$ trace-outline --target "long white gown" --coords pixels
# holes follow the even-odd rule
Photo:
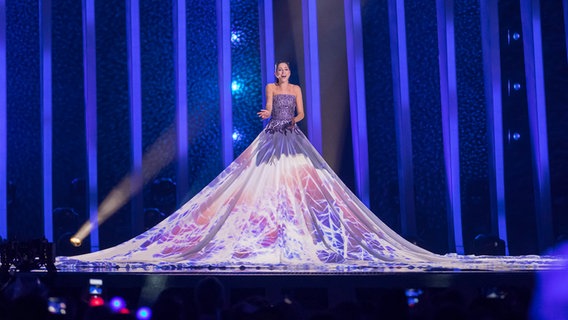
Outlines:
[[[279,94],[273,97],[273,111],[269,124],[240,156],[206,187],[166,219],[141,235],[116,246],[97,252],[71,257],[57,257],[58,268],[91,267],[163,267],[240,266],[275,267],[279,266],[338,270],[338,268],[363,267],[414,270],[435,268],[486,269],[519,269],[549,267],[555,260],[549,257],[480,257],[434,254],[408,242],[380,221],[340,180],[301,131],[290,122],[295,113],[296,104],[295,95]]]

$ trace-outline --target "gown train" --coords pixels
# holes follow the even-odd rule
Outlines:
[[[156,226],[130,240],[105,250],[72,257],[57,257],[56,265],[60,268],[95,267],[158,267],[247,266],[319,268],[331,269],[357,267],[424,269],[436,268],[465,269],[536,269],[549,266],[557,260],[551,257],[530,256],[518,257],[461,256],[453,254],[443,255],[434,254],[407,241],[383,223],[346,187],[300,130],[290,122],[295,112],[295,96],[286,94],[274,95],[272,116],[268,125],[239,157],[194,197]]]

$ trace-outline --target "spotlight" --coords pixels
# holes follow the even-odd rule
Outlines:
[[[234,133],[233,131],[232,137],[233,141],[238,142],[239,142],[245,138],[245,135],[240,132],[239,132],[238,128],[234,128]]]
[[[240,42],[241,40],[241,33],[238,31],[232,31],[231,34],[231,42],[234,44],[236,44]]]
[[[13,241],[4,241],[0,246],[0,264],[1,262],[0,272],[6,273],[13,267],[16,271],[27,272],[44,267],[50,272],[55,272],[56,269],[54,264],[55,260],[54,245],[45,239],[38,239],[25,242]]]
[[[507,41],[508,45],[511,45],[511,38],[513,41],[517,41],[520,39],[521,35],[517,32],[510,29],[508,29],[507,32]]]
[[[115,297],[110,300],[110,308],[116,313],[120,312],[122,309],[126,308],[126,303],[124,299],[120,297]]]
[[[240,90],[241,89],[241,85],[240,83],[236,81],[232,81],[232,83],[231,87],[233,92],[236,92]]]
[[[57,235],[57,238],[54,237],[55,246],[55,250],[56,256],[70,256],[75,255],[80,253],[77,248],[73,243],[68,240],[74,236],[74,232],[69,231],[65,233]]]
[[[69,242],[69,240],[74,234],[79,227],[80,223],[80,216],[73,207],[60,207],[53,210],[53,218],[54,239],[57,256],[66,256],[75,255],[81,253],[77,250],[75,245]]]
[[[521,138],[521,133],[517,131],[511,131],[510,129],[508,130],[507,131],[507,137],[508,143],[519,141]]]
[[[136,318],[140,320],[150,319],[151,317],[151,309],[147,307],[140,307],[136,313]]]
[[[74,237],[70,238],[71,245],[72,243],[75,247],[79,247],[83,244],[82,243],[81,239],[80,239],[76,237]]]

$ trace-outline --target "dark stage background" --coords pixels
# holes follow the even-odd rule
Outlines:
[[[6,1],[7,149],[1,151],[7,158],[6,182],[7,238],[30,239],[44,236],[43,147],[42,136],[40,21],[39,0]],[[448,217],[448,192],[444,156],[440,82],[437,9],[435,1],[407,1],[404,6],[411,122],[414,204],[416,219],[416,234],[404,236],[437,253],[453,252]],[[52,0],[52,87],[53,91],[52,136],[53,239],[62,255],[87,251],[88,247],[70,248],[66,241],[88,216],[88,187],[82,17],[81,0]],[[188,194],[176,199],[176,162],[168,164],[141,192],[146,229],[197,193],[223,169],[219,104],[216,3],[208,0],[188,0],[186,4],[187,30]],[[476,234],[492,234],[490,138],[487,124],[494,119],[488,112],[484,73],[480,0],[462,0],[453,2],[459,139],[459,180],[464,253],[473,253]],[[535,208],[535,185],[522,39],[511,38],[514,33],[522,34],[520,1],[502,0],[498,7],[502,94],[502,129],[507,240],[510,255],[542,253],[537,232],[540,211]],[[370,191],[370,209],[393,229],[403,234],[400,215],[399,171],[389,18],[389,1],[362,0],[361,5]],[[96,41],[98,203],[131,171],[131,125],[129,103],[129,80],[125,0],[104,0],[95,3]],[[565,126],[568,121],[568,73],[564,9],[567,1],[541,1],[542,55],[546,103],[552,241],[544,244],[549,247],[568,234],[568,201],[565,190],[568,185],[568,152]],[[307,113],[307,117],[321,117],[323,156],[352,190],[355,182],[346,51],[346,35],[343,0],[317,1],[321,95],[321,115]],[[142,145],[145,150],[176,120],[175,98],[174,27],[172,1],[140,1],[142,93]],[[232,35],[231,52],[233,90],[232,101],[234,157],[240,154],[263,128],[255,114],[262,106],[261,47],[259,2],[252,0],[230,2]],[[275,57],[291,62],[294,83],[306,87],[301,0],[277,1],[273,2]],[[132,201],[100,226],[100,248],[110,247],[138,234],[132,224]]]

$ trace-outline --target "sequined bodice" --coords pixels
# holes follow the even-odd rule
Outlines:
[[[272,134],[277,132],[285,134],[288,132],[294,132],[298,130],[295,124],[292,123],[292,120],[295,115],[296,103],[296,97],[291,94],[278,94],[273,96],[272,110],[270,122],[268,124],[265,129],[265,132]]]
[[[296,103],[296,99],[294,95],[288,94],[278,94],[273,96],[273,106],[271,118],[275,120],[290,120],[294,117],[295,113]]]

